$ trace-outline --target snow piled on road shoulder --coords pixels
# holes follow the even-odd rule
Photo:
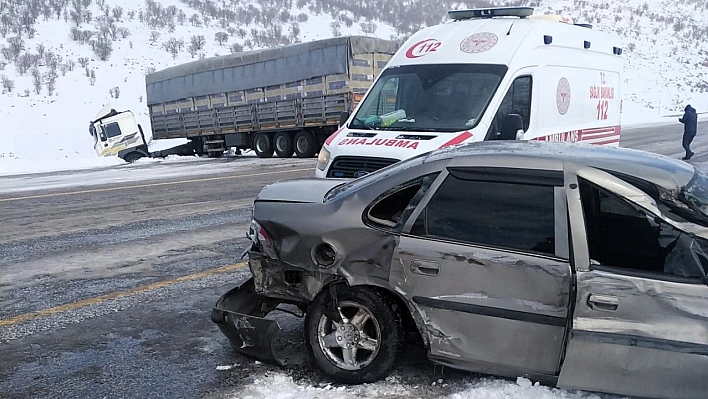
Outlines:
[[[618,397],[594,394],[580,391],[569,391],[533,384],[528,379],[518,378],[516,382],[498,379],[480,379],[468,384],[459,392],[448,396],[432,394],[428,387],[415,386],[403,384],[398,378],[390,377],[383,381],[375,383],[349,386],[343,386],[328,384],[321,384],[317,386],[296,384],[290,377],[280,373],[274,373],[263,378],[257,379],[251,384],[236,394],[233,398],[244,399],[358,399],[367,397],[401,399],[405,398],[478,399],[618,399]]]

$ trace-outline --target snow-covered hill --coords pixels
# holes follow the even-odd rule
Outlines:
[[[360,34],[403,39],[424,25],[444,22],[446,9],[494,5],[496,1],[366,0],[355,2],[336,0],[138,0],[4,0],[0,5],[0,174],[16,170],[68,168],[84,164],[119,163],[116,159],[96,159],[87,125],[105,102],[111,102],[116,109],[132,109],[144,126],[149,126],[145,96],[144,76],[147,72],[190,61],[197,58],[341,35]],[[626,66],[624,121],[630,123],[679,111],[688,100],[700,111],[707,111],[708,99],[705,67],[708,63],[708,7],[704,0],[628,0],[618,1],[576,0],[514,1],[511,3],[536,6],[536,13],[561,13],[581,22],[590,22],[598,29],[617,31],[624,39]]]

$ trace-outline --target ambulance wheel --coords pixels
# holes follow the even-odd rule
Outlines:
[[[318,143],[316,139],[312,133],[308,131],[301,131],[295,136],[294,145],[294,150],[296,155],[300,158],[309,158],[314,157],[318,150]]]
[[[274,140],[275,153],[282,158],[288,158],[292,156],[294,152],[294,143],[292,135],[288,132],[280,132],[275,135]]]
[[[253,148],[256,154],[260,158],[268,158],[272,157],[274,151],[270,136],[261,132],[260,134],[257,134],[253,140]]]
[[[325,290],[311,303],[306,315],[305,325],[306,333],[306,345],[314,362],[324,374],[336,381],[349,384],[371,383],[386,377],[392,370],[396,362],[402,345],[401,322],[400,314],[394,307],[392,303],[373,289],[362,287],[340,287],[335,291],[337,310],[328,310],[333,306],[329,290]],[[333,311],[338,313],[339,317],[335,318]]]

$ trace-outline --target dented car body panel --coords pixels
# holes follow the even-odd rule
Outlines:
[[[708,217],[702,210],[708,199],[704,176],[686,163],[643,152],[569,144],[518,142],[485,142],[436,151],[380,170],[357,180],[310,184],[308,179],[275,184],[264,189],[255,202],[251,235],[254,245],[249,255],[254,288],[251,306],[228,306],[229,298],[220,300],[216,311],[259,323],[282,302],[297,305],[304,311],[322,293],[337,287],[372,286],[403,304],[427,348],[432,362],[461,369],[513,377],[525,376],[561,387],[660,398],[704,398],[708,385],[704,370],[708,363],[708,238]],[[239,326],[234,323],[218,325],[237,347]],[[277,328],[265,323],[268,334],[277,333]]]

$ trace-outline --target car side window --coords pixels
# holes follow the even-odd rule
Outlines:
[[[110,138],[118,136],[122,133],[118,124],[118,123],[110,123],[102,127],[107,137]]]
[[[411,234],[421,236],[433,237],[463,242],[553,255],[555,251],[554,200],[554,187],[550,185],[539,185],[511,182],[469,180],[450,174],[433,196],[412,227]]]
[[[626,269],[685,277],[703,277],[702,264],[708,262],[699,245],[693,238],[640,207],[629,202],[617,195],[579,177],[579,184],[590,258],[602,265]]]
[[[515,79],[501,103],[495,117],[494,122],[497,127],[497,131],[501,131],[503,121],[506,115],[511,114],[518,114],[522,117],[523,123],[523,131],[528,131],[530,123],[532,84],[532,76],[522,76]]]
[[[426,175],[400,185],[379,196],[367,209],[365,218],[377,225],[394,228],[408,218],[422,197],[434,180],[438,173]]]

